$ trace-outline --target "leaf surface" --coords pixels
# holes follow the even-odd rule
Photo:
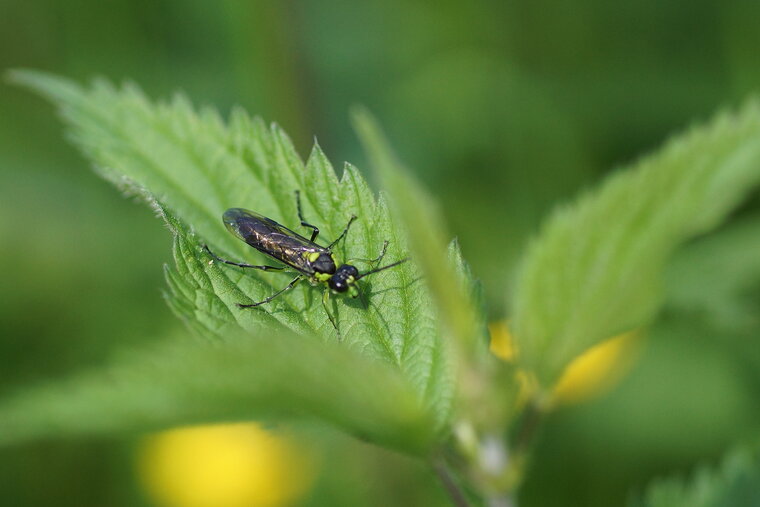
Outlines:
[[[572,359],[601,340],[645,324],[659,307],[661,296],[661,278],[665,262],[680,244],[715,227],[737,206],[760,179],[760,106],[754,100],[735,112],[721,114],[704,126],[694,128],[672,140],[656,153],[613,175],[597,189],[554,213],[524,256],[515,288],[511,313],[521,363],[535,374],[544,388],[552,385]]]
[[[383,265],[406,256],[406,244],[395,226],[382,196],[377,199],[357,169],[347,164],[340,179],[317,144],[304,164],[285,133],[276,126],[269,127],[237,108],[226,123],[214,109],[195,110],[181,94],[168,103],[151,103],[134,84],[118,89],[103,80],[86,89],[65,79],[37,72],[16,71],[12,79],[43,94],[59,107],[70,136],[102,175],[126,191],[140,195],[162,213],[174,234],[174,267],[166,269],[169,305],[198,334],[222,342],[241,331],[262,340],[277,326],[331,346],[342,339],[341,346],[362,357],[395,368],[433,416],[428,432],[442,436],[450,413],[452,384],[428,288],[411,262],[360,280],[361,299],[332,297],[328,308],[338,323],[339,333],[333,328],[321,304],[323,287],[311,287],[305,281],[263,307],[242,309],[237,305],[261,301],[287,285],[295,274],[244,269],[216,262],[201,248],[204,243],[223,258],[257,265],[277,263],[226,232],[221,217],[226,208],[243,206],[308,236],[309,230],[300,226],[296,210],[295,190],[301,191],[305,220],[320,227],[319,244],[327,245],[342,232],[352,214],[358,217],[347,236],[333,250],[338,260],[376,258],[387,240],[389,244]],[[355,262],[361,273],[374,267],[363,261]],[[340,369],[333,370],[332,377],[340,376]]]

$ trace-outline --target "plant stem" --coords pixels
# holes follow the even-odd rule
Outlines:
[[[537,432],[543,419],[545,411],[541,403],[531,402],[526,408],[525,413],[522,419],[517,435],[513,449],[513,453],[518,454],[525,453],[532,445]]]
[[[442,459],[438,459],[433,462],[433,469],[449,495],[450,498],[455,506],[460,507],[470,507],[470,503],[466,497],[463,491],[457,483],[446,463]]]

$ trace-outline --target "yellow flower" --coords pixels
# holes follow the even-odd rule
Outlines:
[[[635,353],[637,348],[639,335],[634,332],[628,332],[606,340],[592,347],[571,362],[564,372],[554,389],[554,399],[561,403],[577,403],[597,397],[611,390],[629,372],[634,360]]]
[[[491,352],[498,357],[508,362],[512,363],[516,361],[517,353],[513,339],[507,325],[506,321],[500,321],[489,324],[489,329],[491,338],[490,345]],[[522,407],[532,396],[536,389],[536,382],[533,376],[521,368],[515,372],[515,378],[518,390],[515,402],[517,407]]]
[[[579,403],[596,397],[613,388],[631,368],[637,347],[639,335],[633,331],[613,337],[594,346],[570,363],[553,390],[553,402],[563,404]],[[512,336],[505,321],[500,321],[489,325],[491,337],[490,350],[501,359],[512,362],[516,360],[517,353]],[[521,387],[520,401],[526,401],[531,393],[530,374],[520,370],[517,374],[517,380]]]
[[[293,504],[310,488],[314,478],[315,464],[313,453],[298,446],[294,440],[265,430],[255,424],[227,424],[177,428],[145,438],[140,447],[138,463],[139,473],[148,493],[160,506],[171,507],[273,507]]]
[[[513,362],[516,357],[516,352],[513,339],[508,327],[506,321],[498,321],[493,323],[489,324],[489,329],[491,338],[490,345],[490,349],[493,354],[502,359],[509,362]]]

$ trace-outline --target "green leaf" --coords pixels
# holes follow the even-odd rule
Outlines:
[[[730,331],[748,330],[759,324],[755,297],[760,285],[760,217],[752,215],[690,245],[677,255],[666,271],[666,295],[667,305],[675,309],[689,311],[704,315],[718,328]]]
[[[632,500],[629,505],[639,507],[747,507],[760,505],[760,460],[755,452],[745,449],[740,449],[729,454],[717,468],[703,467],[696,471],[691,479],[673,478],[656,481],[647,490],[643,498]]]
[[[174,248],[175,268],[167,270],[170,306],[189,326],[205,336],[224,337],[241,329],[260,337],[270,325],[278,324],[295,333],[331,343],[339,339],[321,304],[322,289],[303,283],[261,308],[241,309],[236,305],[260,301],[287,285],[292,277],[282,273],[238,268],[215,262],[200,247],[205,242],[220,256],[257,265],[273,262],[228,233],[220,220],[225,208],[245,206],[299,231],[294,190],[301,190],[305,219],[319,226],[322,245],[339,236],[352,214],[358,215],[346,239],[334,248],[338,259],[377,257],[386,239],[389,243],[385,264],[406,257],[406,245],[393,222],[382,196],[377,200],[356,168],[347,164],[340,179],[317,145],[304,165],[285,133],[235,108],[227,123],[211,108],[196,112],[185,97],[178,95],[169,103],[151,103],[134,84],[118,89],[100,80],[88,90],[61,78],[35,72],[14,72],[13,78],[45,95],[59,106],[72,138],[96,166],[99,172],[122,188],[157,201],[175,235]],[[411,262],[361,280],[363,299],[336,298],[329,303],[345,347],[398,369],[435,416],[430,432],[443,436],[451,408],[451,375],[428,290]],[[370,269],[367,263],[358,262],[359,271]]]
[[[504,411],[498,407],[500,399],[492,393],[492,377],[499,364],[495,357],[489,352],[484,313],[480,304],[479,291],[455,241],[447,249],[448,237],[438,205],[411,176],[401,163],[397,160],[374,118],[366,110],[358,109],[354,115],[354,125],[370,161],[388,192],[396,217],[403,225],[413,258],[424,275],[440,317],[441,327],[452,348],[451,356],[457,360],[456,368],[458,395],[462,403],[460,414],[472,419],[469,423],[488,427],[499,426],[494,416]]]
[[[196,237],[187,233],[176,219],[166,213],[167,222],[175,233],[174,249],[175,269],[166,269],[167,280],[172,293],[167,299],[175,312],[202,335],[222,337],[239,329],[255,330],[285,322],[288,328],[305,335],[315,332],[297,309],[312,306],[323,313],[319,295],[313,294],[314,290],[305,291],[302,300],[293,308],[282,307],[277,313],[242,311],[235,306],[242,299],[253,299],[251,293],[256,290],[255,282],[217,262],[210,262],[203,253]],[[411,333],[409,344],[404,345],[404,357],[410,358],[400,364],[390,360],[383,361],[399,366],[400,370],[435,416],[436,422],[427,429],[433,434],[443,430],[451,404],[450,395],[451,385],[435,383],[448,381],[448,367],[442,350],[428,350],[429,343],[426,339],[427,326],[426,322],[395,322],[387,318],[385,326],[395,326],[385,332]],[[394,345],[393,341],[385,342],[361,341],[362,336],[378,331],[372,328],[358,329],[356,338],[347,337],[344,342],[349,347],[374,359],[384,359]],[[420,300],[412,300],[397,308],[402,316],[419,315]],[[430,354],[434,363],[428,368],[417,368],[413,361]],[[324,341],[329,344],[336,341],[332,326],[327,321],[324,325],[329,333]],[[376,310],[358,305],[349,309],[359,312]],[[332,375],[339,375],[342,370],[336,369]]]
[[[599,189],[558,210],[543,228],[522,261],[513,299],[512,324],[522,364],[534,373],[545,388],[552,385],[570,361],[591,346],[606,338],[645,324],[658,308],[661,294],[661,275],[665,261],[677,246],[689,238],[704,232],[719,224],[760,179],[760,109],[757,102],[751,102],[735,113],[720,115],[705,126],[693,129],[673,140],[657,153],[610,177]]]
[[[374,360],[344,347],[271,330],[266,336],[256,338],[240,334],[216,341],[175,339],[139,352],[121,353],[107,366],[66,379],[22,390],[0,403],[0,444],[18,443],[43,437],[65,437],[96,434],[107,435],[159,429],[178,424],[256,419],[260,420],[285,419],[327,421],[363,439],[414,453],[427,453],[432,443],[430,412],[400,372],[392,365]]]
[[[474,307],[472,299],[466,288],[466,284],[472,283],[458,253],[452,256],[453,264],[447,256],[447,235],[440,211],[434,201],[407,172],[400,162],[396,159],[376,122],[366,110],[358,109],[354,115],[354,122],[367,154],[391,197],[398,216],[403,223],[414,258],[422,270],[430,287],[441,317],[453,337],[463,344],[463,350],[474,349],[478,343],[476,339],[483,338],[482,329],[479,325],[479,316]],[[486,340],[480,340],[480,345],[485,344]]]

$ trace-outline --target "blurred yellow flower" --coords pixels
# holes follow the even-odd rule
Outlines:
[[[639,335],[634,332],[628,332],[606,340],[592,347],[574,360],[566,369],[554,389],[554,397],[557,402],[564,403],[577,403],[591,399],[609,391],[629,372],[635,358]]]
[[[507,325],[506,321],[499,321],[489,324],[489,329],[491,338],[490,345],[490,349],[493,354],[502,359],[509,362],[513,362],[516,357],[516,353],[512,336]]]
[[[631,368],[639,340],[638,333],[628,332],[606,340],[589,349],[570,363],[553,390],[553,402],[561,404],[569,404],[582,402],[596,397],[613,388]],[[517,354],[512,336],[505,321],[498,321],[489,326],[491,337],[490,350],[497,356],[507,361],[515,361]],[[516,376],[521,388],[520,400],[525,401],[529,398],[531,382],[527,381],[530,377],[525,371],[519,371]]]
[[[313,453],[290,438],[267,431],[255,423],[185,427],[162,432],[146,438],[140,445],[138,461],[139,474],[149,495],[158,505],[166,507],[270,507],[290,505],[300,498],[312,485],[316,467]]]

